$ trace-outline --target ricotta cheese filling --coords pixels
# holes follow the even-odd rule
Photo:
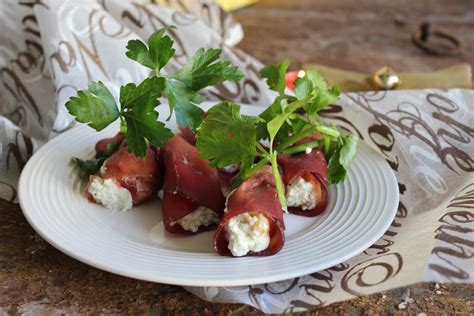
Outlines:
[[[103,205],[107,208],[124,212],[132,208],[133,204],[131,192],[126,189],[121,187],[112,179],[104,179],[100,177],[95,176],[91,182],[88,187],[88,191],[96,202]]]
[[[250,252],[258,252],[267,249],[270,243],[269,228],[269,221],[263,214],[259,213],[253,215],[248,212],[233,216],[228,222],[225,229],[228,242],[228,247],[232,254],[232,255],[237,257],[246,255]]]
[[[238,163],[234,163],[236,164],[233,164],[223,167],[221,170],[227,173],[233,173],[239,169],[240,168],[240,164]]]
[[[185,230],[195,233],[197,232],[200,226],[208,226],[219,223],[219,216],[212,210],[204,206],[200,206],[192,212],[180,219],[176,221],[170,223],[171,226],[178,224]]]
[[[317,194],[314,186],[311,182],[307,182],[304,178],[300,177],[296,177],[287,185],[286,192],[287,206],[292,207],[299,207],[303,210],[309,210],[313,209],[316,205],[317,201]]]

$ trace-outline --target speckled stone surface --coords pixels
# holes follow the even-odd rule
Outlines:
[[[238,11],[235,18],[242,24],[247,35],[239,47],[267,63],[289,58],[295,61],[293,68],[302,63],[314,62],[351,69],[370,72],[388,64],[401,70],[430,70],[462,62],[474,63],[473,3],[469,1],[356,1],[262,1],[257,5]],[[60,314],[155,314],[216,315],[227,314],[260,315],[260,312],[249,306],[232,304],[214,304],[200,300],[180,287],[139,281],[107,273],[85,265],[59,252],[40,238],[28,224],[17,204],[0,201],[0,315],[17,314],[41,315]],[[313,315],[375,315],[380,314],[413,315],[424,313],[428,315],[473,315],[474,285],[451,285],[419,284],[411,286],[332,305],[307,313]],[[410,33],[414,25],[423,20],[431,20],[462,37],[465,43],[465,51],[461,57],[439,58],[425,55],[410,43]],[[405,21],[403,26],[398,25],[400,21]],[[408,298],[409,303],[400,305]]]

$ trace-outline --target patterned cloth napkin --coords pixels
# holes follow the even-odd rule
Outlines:
[[[474,243],[474,92],[470,90],[427,90],[349,93],[324,113],[327,119],[356,134],[385,157],[397,176],[401,199],[396,219],[382,238],[360,255],[329,269],[298,278],[275,283],[229,288],[208,288],[187,287],[189,291],[209,301],[244,303],[252,305],[268,313],[304,310],[359,296],[423,281],[450,282],[472,282],[474,273],[473,249]],[[115,0],[90,1],[44,0],[35,2],[3,2],[0,14],[0,142],[0,199],[16,202],[16,187],[19,174],[27,160],[39,146],[75,124],[63,106],[65,101],[79,89],[84,89],[89,80],[101,80],[117,94],[119,85],[131,81],[139,82],[148,75],[147,70],[125,57],[125,47],[128,40],[136,38],[146,39],[151,32],[169,23],[179,27],[171,32],[177,46],[177,53],[166,70],[170,71],[182,64],[199,47],[222,47],[224,57],[240,67],[247,79],[206,90],[205,97],[209,100],[227,99],[259,106],[269,105],[271,97],[258,73],[262,63],[233,47],[242,37],[242,29],[212,1],[161,1],[167,5]]]

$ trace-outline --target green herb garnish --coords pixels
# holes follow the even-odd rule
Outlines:
[[[212,107],[207,113],[204,123],[200,129],[198,135],[203,135],[197,139],[197,147],[201,152],[201,158],[211,160],[210,166],[222,168],[237,163],[251,164],[254,158],[257,154],[256,139],[257,133],[254,125],[259,121],[259,117],[248,116],[240,114],[240,106],[236,104],[226,101]]]
[[[98,131],[102,130],[119,117],[119,112],[113,96],[104,84],[100,82],[90,82],[88,85],[88,91],[79,91],[77,96],[73,97],[66,103],[66,107],[69,111],[69,113],[75,116],[77,121],[83,123],[88,123],[88,125]]]
[[[190,127],[193,131],[197,129],[201,122],[204,111],[198,106],[203,100],[199,93],[201,89],[219,84],[225,81],[238,81],[244,77],[243,73],[236,67],[231,65],[230,62],[219,60],[222,50],[220,49],[208,49],[200,48],[195,53],[183,67],[175,73],[169,74],[162,74],[161,70],[168,62],[175,52],[173,48],[173,40],[164,32],[175,27],[169,27],[155,32],[149,38],[147,44],[137,40],[129,41],[126,55],[130,58],[155,71],[155,76],[159,77],[164,79],[166,87],[165,91],[168,98],[170,110],[170,116],[175,111],[176,119],[179,126],[184,127]]]
[[[84,180],[88,180],[90,176],[95,174],[99,171],[103,164],[105,160],[118,150],[119,144],[114,142],[110,142],[107,146],[106,152],[96,152],[95,159],[85,160],[79,159],[81,158],[73,157],[71,160],[72,165],[78,168],[79,173],[79,177]]]
[[[325,147],[325,154],[328,161],[328,179],[330,183],[337,183],[343,180],[357,148],[357,139],[351,135],[342,136],[335,126],[326,126],[317,113],[339,98],[340,91],[336,86],[329,88],[325,80],[317,72],[309,71],[304,78],[299,78],[295,83],[295,96],[285,95],[285,74],[288,67],[288,60],[280,64],[266,66],[261,72],[262,77],[266,78],[270,89],[277,91],[278,95],[272,104],[260,114],[258,118],[240,114],[240,106],[229,102],[224,102],[215,106],[209,110],[198,132],[197,142],[196,146],[200,152],[201,158],[211,160],[211,166],[223,167],[236,163],[240,163],[239,176],[234,184],[234,188],[263,166],[270,163],[275,180],[279,200],[284,210],[286,210],[286,201],[282,181],[277,162],[278,155],[284,153],[293,154],[303,152],[308,148]],[[322,139],[312,141],[302,144],[296,144],[316,132],[322,134]],[[268,149],[261,145],[261,141],[268,142]]]
[[[79,91],[77,97],[71,97],[66,106],[70,113],[74,115],[79,122],[89,123],[88,125],[99,131],[103,129],[119,117],[126,125],[125,137],[128,143],[128,151],[139,157],[145,157],[147,149],[148,143],[158,146],[162,146],[163,142],[174,135],[162,122],[158,121],[158,113],[153,109],[160,104],[158,99],[162,94],[165,87],[165,83],[163,78],[153,77],[145,79],[139,86],[132,83],[122,86],[120,90],[120,101],[121,107],[120,112],[112,95],[102,82],[94,83],[89,83],[89,91]]]
[[[163,73],[163,69],[174,55],[173,40],[165,33],[175,27],[167,27],[153,33],[146,43],[139,40],[128,41],[126,56],[153,70],[153,76],[144,80],[138,85],[131,83],[120,87],[120,109],[111,93],[102,82],[90,83],[87,91],[80,91],[66,103],[67,110],[80,122],[85,123],[99,132],[117,119],[121,121],[120,129],[125,135],[129,151],[139,157],[145,157],[149,144],[159,147],[174,134],[161,122],[155,109],[160,104],[159,97],[166,96],[169,102],[170,116],[174,113],[179,127],[188,127],[197,132],[197,146],[201,158],[210,160],[210,167],[223,167],[234,164],[240,164],[239,175],[233,186],[235,187],[265,165],[271,165],[281,206],[286,211],[286,202],[283,185],[277,162],[278,154],[297,154],[312,148],[322,148],[328,161],[328,182],[334,184],[343,181],[356,152],[358,139],[351,135],[342,135],[334,125],[325,125],[318,113],[338,99],[341,92],[337,86],[330,87],[321,75],[314,71],[308,71],[305,76],[295,81],[294,97],[285,93],[285,75],[290,61],[265,66],[260,73],[270,88],[279,94],[270,106],[257,117],[240,114],[240,105],[225,101],[216,105],[209,110],[204,118],[204,111],[198,106],[203,100],[199,90],[227,81],[237,81],[243,78],[242,72],[227,61],[220,61],[221,49],[199,49],[182,68],[173,73]],[[94,160],[81,160],[73,157],[73,163],[79,167],[85,177],[96,173],[104,162],[117,148],[111,148],[106,153],[98,154]],[[301,144],[301,140],[317,132],[322,137]]]
[[[170,109],[170,118],[174,110],[178,125],[196,130],[202,121],[203,111],[198,105],[204,100],[198,92],[203,88],[221,83],[227,80],[234,81],[240,80],[243,76],[239,69],[228,62],[218,60],[222,51],[218,49],[199,49],[181,69],[172,74],[161,74],[162,70],[173,56],[175,52],[173,40],[165,33],[175,27],[167,27],[154,32],[148,39],[147,43],[137,40],[128,41],[126,56],[155,71],[155,76],[146,79],[137,86],[133,83],[122,86],[120,90],[120,111],[113,96],[102,82],[90,82],[87,91],[80,91],[65,104],[71,114],[75,116],[77,121],[87,124],[98,131],[102,130],[120,117],[121,123],[121,131],[125,133],[129,152],[143,158],[146,154],[148,144],[160,146],[174,134],[162,122],[158,121],[158,113],[153,109],[161,103],[157,100],[163,95],[167,95]],[[93,165],[89,162],[88,166],[92,171]]]

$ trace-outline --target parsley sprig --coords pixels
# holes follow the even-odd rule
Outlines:
[[[257,117],[248,116],[240,114],[240,106],[229,102],[222,102],[209,110],[198,132],[197,142],[196,146],[200,152],[201,158],[211,160],[211,166],[224,167],[231,164],[240,163],[240,169],[238,177],[234,184],[234,188],[264,165],[271,165],[273,175],[275,179],[278,197],[283,209],[286,210],[286,198],[277,162],[278,155],[284,153],[294,154],[306,151],[310,148],[322,147],[328,160],[328,177],[330,183],[337,183],[343,180],[356,151],[358,139],[351,135],[342,135],[335,126],[326,126],[317,113],[338,99],[340,92],[337,86],[329,87],[324,79],[316,72],[310,71],[302,78],[297,79],[295,83],[295,96],[285,94],[285,74],[289,64],[288,60],[278,64],[268,65],[261,72],[262,77],[266,78],[269,88],[279,93],[272,104]],[[300,144],[301,140],[315,133],[320,133],[321,139]],[[263,147],[262,142],[268,143],[268,148]]]
[[[113,96],[104,84],[100,81],[97,83],[93,82],[89,83],[88,91],[79,91],[77,96],[71,97],[65,106],[71,114],[75,116],[77,121],[85,123],[98,131],[102,130],[110,124],[119,118],[123,123],[129,151],[139,157],[145,157],[147,150],[148,142],[158,147],[162,146],[164,141],[170,138],[173,134],[171,130],[166,127],[164,123],[158,121],[158,113],[154,108],[160,104],[158,98],[161,96],[165,86],[164,79],[156,77],[146,78],[139,86],[132,83],[122,86],[120,90],[120,111]]]
[[[188,126],[194,131],[200,125],[204,111],[198,106],[203,100],[198,91],[207,87],[217,85],[226,81],[238,81],[244,77],[243,73],[235,66],[232,66],[229,61],[219,60],[222,50],[220,49],[209,49],[199,48],[182,68],[176,72],[171,74],[163,74],[162,69],[174,55],[173,40],[165,33],[175,27],[171,26],[155,32],[149,38],[147,44],[139,40],[132,40],[128,42],[126,56],[155,71],[155,76],[165,79],[165,91],[169,101],[170,113],[175,112],[177,122],[179,126],[184,127]]]
[[[171,113],[169,119],[174,111],[178,125],[182,127],[189,127],[194,131],[201,124],[204,111],[198,106],[203,100],[199,92],[203,88],[219,84],[227,80],[237,81],[244,77],[242,72],[227,61],[219,60],[222,51],[218,49],[199,49],[179,71],[166,75],[162,71],[176,52],[173,46],[174,42],[166,33],[175,27],[171,26],[156,31],[149,37],[147,43],[137,40],[128,41],[126,56],[153,70],[155,75],[146,79],[138,85],[131,83],[125,85],[120,88],[120,109],[111,93],[102,82],[90,82],[86,91],[79,91],[77,95],[70,98],[66,105],[69,113],[75,116],[78,122],[85,123],[99,132],[119,118],[121,122],[121,131],[125,133],[129,151],[139,157],[145,157],[149,143],[159,147],[174,134],[166,127],[163,122],[158,121],[158,113],[154,109],[160,104],[159,99],[162,95],[167,97]]]
[[[88,181],[90,176],[98,172],[105,161],[109,157],[117,151],[119,147],[118,143],[112,142],[107,145],[105,152],[97,152],[94,159],[85,160],[75,157],[71,158],[71,164],[78,169],[78,174],[80,179]]]
[[[275,150],[279,153],[288,153],[293,154],[305,151],[309,148],[322,148],[328,161],[328,180],[332,185],[343,181],[350,165],[356,153],[358,138],[352,134],[342,135],[334,125],[326,125],[319,115],[319,112],[337,100],[340,95],[340,90],[337,85],[329,87],[325,79],[317,72],[313,70],[307,71],[304,77],[295,79],[294,97],[287,95],[281,87],[281,82],[285,81],[283,69],[286,71],[289,63],[285,60],[282,64],[267,65],[261,72],[262,77],[266,78],[270,89],[277,91],[279,95],[271,106],[259,115],[265,122],[268,133],[260,126],[260,139],[269,139],[271,144],[276,140],[277,146]],[[301,144],[296,143],[315,133],[319,133],[322,138],[316,141],[312,141]],[[276,132],[274,126],[279,127]]]

